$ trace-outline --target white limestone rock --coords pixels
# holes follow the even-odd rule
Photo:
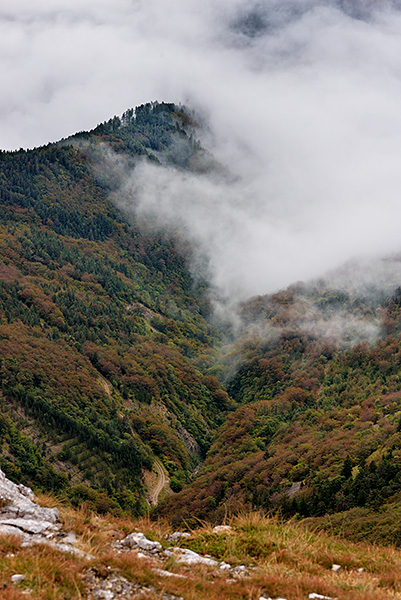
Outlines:
[[[18,528],[10,525],[0,524],[0,535],[12,535],[24,538],[26,537],[30,537]]]
[[[193,551],[188,549],[182,548],[170,548],[166,551],[167,556],[173,556],[178,562],[182,562],[186,564],[204,564],[210,566],[218,566],[218,562],[212,558],[204,557]]]
[[[91,559],[90,555],[72,546],[77,540],[76,535],[71,532],[65,536],[60,535],[61,523],[59,523],[59,511],[55,508],[49,508],[41,507],[33,501],[34,497],[32,490],[23,485],[18,485],[7,479],[4,473],[0,470],[0,516],[0,535],[15,535],[22,538],[22,547],[32,546],[34,544],[46,544],[60,551],[74,554],[82,558]],[[56,534],[60,541],[55,541]]]
[[[35,534],[45,535],[51,532],[55,532],[59,530],[61,526],[60,524],[55,525],[55,524],[47,521],[24,518],[6,519],[2,519],[0,516],[0,525],[5,526],[10,526],[15,527],[26,533]]]
[[[0,469],[0,497],[3,505],[0,511],[0,515],[4,518],[22,518],[40,520],[46,521],[52,523],[57,523],[59,519],[59,513],[58,509],[41,507],[33,501],[33,491],[23,485],[18,485],[7,479],[4,473]]]
[[[128,535],[122,542],[123,546],[128,546],[134,548],[139,548],[142,550],[150,552],[157,552],[161,551],[162,547],[160,543],[156,541],[152,541],[146,538],[144,534],[140,532],[136,532]]]
[[[232,567],[230,570],[231,575],[235,578],[237,579],[239,578],[243,578],[249,575],[249,569],[247,569],[247,567],[243,565],[240,565],[236,567]]]
[[[225,525],[218,525],[220,526],[215,526],[213,529],[213,533],[218,533],[216,534],[225,533],[229,533],[233,531],[233,529],[231,526]]]
[[[175,542],[181,540],[179,539],[184,539],[189,538],[191,534],[187,532],[182,532],[178,531],[166,536],[166,540],[170,542]]]
[[[93,595],[96,600],[112,600],[116,597],[115,596],[114,592],[110,590],[96,590]]]
[[[75,532],[69,532],[68,534],[64,535],[61,541],[62,543],[67,544],[75,544],[78,540],[77,536]]]
[[[60,542],[47,541],[46,543],[55,549],[63,552],[68,554],[72,554],[80,558],[88,560],[93,560],[94,558],[92,555],[69,544],[64,543]]]

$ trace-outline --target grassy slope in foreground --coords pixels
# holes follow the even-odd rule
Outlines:
[[[260,596],[293,600],[305,600],[313,593],[343,600],[383,600],[399,598],[401,593],[401,552],[393,549],[354,543],[313,532],[299,524],[285,523],[253,513],[235,518],[230,522],[234,531],[217,534],[207,525],[193,529],[189,538],[182,545],[202,554],[209,554],[234,566],[245,565],[248,575],[235,580],[217,567],[207,567],[200,565],[185,566],[171,560],[139,558],[135,551],[119,554],[113,549],[112,542],[135,530],[142,531],[148,538],[160,541],[164,548],[170,545],[164,537],[173,530],[168,525],[152,523],[145,519],[138,521],[107,516],[99,517],[82,510],[77,512],[60,506],[65,529],[75,531],[79,537],[78,546],[96,557],[91,562],[57,552],[47,547],[21,548],[15,538],[5,537],[0,539],[0,584],[3,600],[18,600],[26,597],[24,591],[29,589],[32,600],[59,598],[77,599],[87,598],[84,575],[89,567],[93,567],[101,579],[116,573],[143,586],[152,586],[151,592],[137,597],[155,600],[163,597],[163,593],[173,594],[186,600],[259,600]],[[25,579],[18,587],[10,583],[11,574],[25,574]],[[167,577],[159,572],[160,568],[180,575]],[[331,569],[333,564],[341,565],[340,571],[334,573]]]

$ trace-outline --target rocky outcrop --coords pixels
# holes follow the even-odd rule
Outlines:
[[[147,594],[151,594],[162,600],[184,600],[183,598],[163,592],[159,592],[152,585],[146,586],[140,584],[129,580],[119,574],[112,572],[105,574],[92,567],[87,572],[84,579],[87,589],[87,596],[88,600],[106,600],[142,598]]]
[[[165,550],[164,554],[169,557],[169,556],[173,556],[177,562],[182,562],[189,565],[196,564],[204,564],[210,566],[218,566],[218,561],[211,558],[202,556],[195,552],[189,549],[177,547]]]
[[[179,433],[184,443],[188,453],[192,456],[195,456],[199,457],[201,452],[199,444],[197,443],[195,439],[182,425],[179,429]]]
[[[10,481],[0,469],[0,534],[11,534],[22,538],[22,545],[26,546],[38,543],[45,543],[61,551],[73,553],[82,557],[90,558],[88,555],[74,546],[76,539],[74,534],[62,531],[58,508],[48,508],[39,506],[34,500],[34,495],[31,489],[21,484],[18,485]]]
[[[49,508],[41,507],[33,501],[34,495],[31,489],[21,484],[18,485],[10,481],[0,469],[0,506],[1,522],[7,519],[21,518],[44,522],[51,524],[57,523],[59,519],[59,511],[55,508]]]
[[[128,535],[121,543],[123,546],[127,546],[131,548],[139,548],[140,550],[147,551],[153,554],[161,551],[162,547],[160,543],[156,541],[152,541],[146,538],[143,533],[137,532]]]
[[[166,536],[166,540],[169,542],[177,542],[181,540],[182,539],[186,539],[190,537],[190,533],[177,531],[172,534],[170,534]]]

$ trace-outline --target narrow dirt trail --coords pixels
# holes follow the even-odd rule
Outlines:
[[[112,397],[112,393],[111,391],[112,387],[110,383],[101,375],[99,374],[98,378],[102,386],[106,393],[110,398]]]
[[[158,505],[159,496],[164,487],[168,486],[169,482],[169,478],[165,474],[164,470],[160,462],[156,459],[154,459],[154,466],[157,473],[157,478],[155,482],[149,489],[149,499],[152,506],[154,507]],[[100,383],[108,396],[112,399],[112,386],[103,376],[99,374],[98,378]],[[132,427],[129,422],[129,427],[134,438],[135,434]]]
[[[159,496],[164,487],[168,484],[168,480],[165,474],[162,466],[160,462],[155,459],[154,461],[154,465],[158,474],[158,477],[154,487],[150,492],[150,499],[152,506],[157,506],[158,502]]]

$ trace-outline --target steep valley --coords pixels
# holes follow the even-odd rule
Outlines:
[[[238,307],[240,326],[219,323],[213,315],[212,291],[190,262],[195,252],[183,235],[169,227],[163,230],[121,209],[125,176],[144,162],[206,177],[225,172],[196,139],[197,121],[183,107],[153,102],[58,143],[28,151],[4,152],[0,154],[0,378],[0,466],[10,479],[56,495],[59,502],[116,518],[148,514],[159,495],[149,502],[143,474],[157,466],[168,475],[171,494],[151,513],[154,518],[166,517],[176,526],[191,526],[203,519],[217,524],[251,510],[308,520],[310,527],[344,529],[350,538],[401,544],[398,522],[401,488],[401,291],[394,286],[380,294],[345,290],[329,281],[296,285],[272,295],[252,298]],[[399,257],[391,258],[398,269]]]

